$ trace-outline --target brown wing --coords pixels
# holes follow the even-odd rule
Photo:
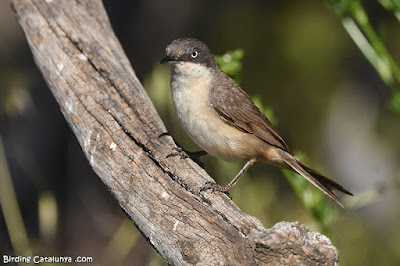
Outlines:
[[[209,97],[211,105],[219,116],[228,124],[237,128],[242,131],[256,136],[269,144],[289,152],[289,148],[262,111],[256,106],[250,98],[234,81],[227,77],[223,77],[224,81],[222,86],[214,86],[211,90]]]

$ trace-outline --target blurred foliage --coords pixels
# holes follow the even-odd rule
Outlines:
[[[374,203],[380,198],[386,194],[391,192],[400,190],[400,172],[396,178],[388,182],[381,183],[374,186],[360,193],[355,197],[346,196],[343,202],[347,208],[352,209],[359,209],[367,206]]]
[[[361,0],[323,0],[331,6],[337,15],[341,17],[343,25],[353,40],[367,59],[376,70],[385,84],[392,89],[393,97],[392,95],[391,106],[393,110],[400,114],[399,92],[400,88],[400,70],[397,64],[389,52],[379,35],[372,26],[368,15],[363,5]],[[380,2],[388,11],[393,13],[400,21],[400,2],[397,0],[381,0]]]
[[[41,236],[45,241],[50,242],[56,240],[56,235],[58,223],[58,210],[57,201],[53,192],[51,191],[44,191],[39,194],[38,204],[38,208],[39,228]]]
[[[225,54],[221,55],[215,55],[214,57],[217,63],[222,70],[232,78],[239,84],[240,84],[241,80],[243,64],[242,61],[244,56],[244,52],[243,49],[237,49],[235,50],[226,52]]]
[[[392,98],[391,103],[392,108],[398,113],[400,113],[400,91],[394,91],[393,94]]]
[[[1,135],[0,136],[0,205],[4,218],[10,238],[12,246],[16,253],[25,256],[33,255],[29,245],[29,239],[25,227],[21,212],[13,185],[7,161],[3,143]]]
[[[107,265],[112,265],[116,266],[120,265],[124,265],[124,259],[129,253],[135,245],[137,241],[140,236],[140,232],[136,228],[132,227],[132,222],[127,217],[121,224],[114,234],[108,245],[108,246],[103,255],[102,264]]]

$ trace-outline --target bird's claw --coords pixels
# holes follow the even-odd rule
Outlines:
[[[166,158],[168,158],[176,156],[180,156],[180,159],[184,159],[189,158],[189,155],[180,147],[175,147],[172,149],[176,152],[173,152],[167,155]]]
[[[228,190],[226,190],[223,186],[219,185],[214,182],[210,181],[208,181],[208,183],[207,181],[203,187],[202,186],[199,192],[201,195],[201,192],[208,190],[212,190],[210,191],[213,192],[217,191],[221,192],[225,194],[231,199],[232,199],[232,197]]]

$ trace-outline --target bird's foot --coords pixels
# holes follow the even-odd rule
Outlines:
[[[184,159],[189,158],[193,160],[195,162],[201,167],[204,168],[204,164],[200,159],[200,157],[207,154],[207,152],[203,151],[192,152],[186,151],[180,147],[176,147],[172,149],[175,151],[166,156],[166,158],[177,156],[180,156],[180,159]]]
[[[184,159],[189,158],[188,154],[183,149],[179,147],[174,147],[173,150],[174,152],[171,153],[166,156],[166,158],[178,156],[180,156],[180,159]]]
[[[200,189],[199,193],[200,193],[206,190],[211,190],[211,192],[213,192],[217,191],[221,192],[225,194],[231,199],[233,198],[229,192],[229,188],[228,190],[225,186],[222,186],[210,181],[207,181],[204,186]]]

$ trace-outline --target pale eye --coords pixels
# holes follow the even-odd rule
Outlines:
[[[198,53],[196,50],[191,53],[191,57],[194,59],[197,58],[198,54]]]

